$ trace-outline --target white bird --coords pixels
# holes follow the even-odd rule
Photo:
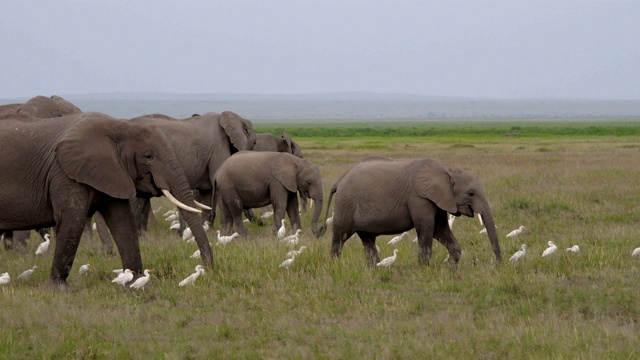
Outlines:
[[[179,212],[175,209],[171,209],[169,210],[162,215],[165,217],[167,217],[173,214],[174,215],[178,213]]]
[[[165,219],[165,221],[170,222],[171,222],[178,219],[178,215],[176,214],[172,214],[168,215]]]
[[[306,246],[302,246],[298,249],[300,250],[293,250],[289,251],[286,255],[287,257],[298,256],[302,253],[305,248],[306,250]]]
[[[521,225],[518,229],[512,231],[505,236],[507,237],[513,237],[519,235],[525,228],[525,227]]]
[[[543,251],[542,256],[543,258],[552,254],[557,250],[557,246],[551,241],[548,241],[548,245],[549,247]]]
[[[408,232],[407,233],[406,231],[401,234],[392,238],[388,243],[389,244],[395,244],[401,241],[406,236]]]
[[[19,275],[18,278],[19,279],[29,279],[33,274],[34,273],[37,266],[34,266],[30,269],[26,270]]]
[[[170,225],[170,230],[176,230],[180,228],[180,222],[178,220],[174,220]]]
[[[527,246],[524,244],[522,244],[521,248],[513,254],[509,260],[510,262],[514,262],[518,260],[526,255],[526,250]]]
[[[143,289],[143,291],[146,284],[147,284],[150,278],[150,274],[151,270],[145,269],[144,272],[144,276],[137,278],[134,283],[129,286],[130,288],[135,289]]]
[[[277,234],[277,235],[279,239],[283,239],[285,237],[286,231],[285,225],[285,221],[283,218],[281,221],[282,226],[278,229]]]
[[[196,272],[190,275],[186,278],[182,280],[179,284],[180,287],[184,286],[189,284],[194,285],[194,283],[199,276],[205,273],[205,271],[202,265],[198,265],[194,268]]]
[[[190,257],[192,259],[196,259],[201,258],[201,254],[200,250],[196,250]]]
[[[333,212],[332,215],[332,216],[326,219],[325,224],[328,226],[332,224],[334,216]]]
[[[264,212],[261,216],[261,218],[266,219],[273,216],[273,211],[268,211]]]
[[[86,276],[90,268],[90,264],[83,264],[79,269],[79,273],[80,275],[84,275]]]
[[[6,272],[0,275],[0,285],[5,285],[10,283],[11,279],[10,275]]]
[[[289,269],[289,268],[293,263],[295,260],[295,255],[296,257],[295,253],[292,257],[282,262],[279,266],[281,268],[286,268],[288,271]]]
[[[394,249],[393,254],[392,256],[385,258],[376,264],[377,267],[387,267],[391,265],[395,262],[397,257],[398,249]]]
[[[182,239],[185,241],[186,241],[193,237],[191,229],[188,227],[186,228],[185,228],[182,235]]]
[[[228,236],[224,236],[220,234],[220,230],[217,230],[217,239],[218,241],[216,245],[225,245],[229,243],[234,239],[239,236],[240,236],[239,233],[235,232],[232,235]]]
[[[571,247],[566,249],[566,251],[576,253],[580,251],[580,247],[578,245],[574,245]]]
[[[210,228],[211,223],[208,221],[204,221],[203,228],[203,229],[206,233]]]
[[[418,236],[417,236],[411,241],[414,242],[418,242]]]
[[[640,257],[640,247],[633,249],[631,256],[632,255],[634,257]]]
[[[44,237],[45,241],[41,243],[40,243],[35,252],[35,255],[40,255],[45,253],[48,249],[50,245],[50,236],[49,234],[45,234]]]
[[[92,230],[95,231],[97,230],[97,224],[94,222],[92,225]]]
[[[110,282],[115,283],[124,286],[135,277],[133,273],[130,269],[126,269]]]
[[[248,219],[243,219],[243,223],[248,223],[251,221]]]
[[[302,232],[302,230],[301,229],[297,229],[295,233],[296,234],[290,235],[282,239],[281,242],[291,246],[295,246],[299,241],[300,239],[300,235]]]
[[[454,215],[450,214],[449,213],[448,224],[450,229],[452,229],[453,224],[456,217]]]
[[[484,229],[483,227],[483,229],[479,231],[479,234],[486,234],[487,232],[486,226]],[[499,226],[495,225],[495,229],[496,228]]]

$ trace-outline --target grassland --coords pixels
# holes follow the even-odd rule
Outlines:
[[[9,271],[14,281],[1,289],[0,358],[119,359],[262,358],[487,358],[629,359],[638,357],[640,309],[640,260],[629,255],[640,242],[640,135],[634,123],[609,124],[520,124],[476,122],[470,125],[429,124],[433,133],[406,134],[375,132],[362,136],[330,136],[340,126],[330,126],[316,134],[303,131],[307,125],[264,124],[260,131],[286,129],[302,147],[306,157],[320,166],[326,191],[353,162],[373,154],[402,158],[430,157],[474,172],[483,183],[497,223],[504,257],[508,257],[525,242],[530,253],[519,263],[496,266],[490,246],[476,219],[458,218],[452,228],[463,248],[463,255],[457,270],[442,262],[446,255],[444,248],[435,242],[433,262],[428,266],[417,265],[417,245],[408,239],[398,244],[399,258],[390,269],[368,269],[358,237],[347,242],[341,259],[329,259],[330,232],[319,239],[303,233],[302,243],[308,247],[288,272],[278,267],[288,249],[275,240],[270,227],[250,226],[252,237],[214,248],[216,265],[192,287],[178,288],[178,282],[191,273],[198,262],[189,258],[196,245],[183,243],[161,223],[140,241],[146,267],[156,270],[146,291],[128,291],[110,283],[112,269],[121,267],[118,256],[105,256],[97,239],[82,241],[71,278],[72,292],[54,292],[45,287],[52,252],[41,258],[33,255],[38,240],[31,239],[28,250],[20,254],[0,249],[0,272]],[[540,258],[548,240],[554,240],[561,251],[549,258]],[[34,265],[40,266],[31,280],[16,280],[18,273]],[[520,237],[511,239],[503,235],[520,225],[529,227]],[[388,235],[377,239],[384,257],[395,248],[387,244]],[[80,277],[76,271],[82,263],[91,263],[90,276]],[[153,201],[160,214],[169,208],[162,198]],[[582,248],[579,254],[568,254],[563,250],[576,243]],[[305,228],[309,229],[310,213],[303,215]],[[518,137],[504,137],[506,132],[518,132]],[[367,128],[348,124],[344,128]],[[581,130],[596,126],[595,132]],[[532,136],[533,126],[540,130]]]

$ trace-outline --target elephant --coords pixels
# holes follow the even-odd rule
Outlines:
[[[67,288],[67,278],[71,270],[87,218],[97,212],[101,213],[116,243],[123,267],[141,273],[143,269],[138,236],[132,216],[131,201],[138,196],[147,197],[165,195],[180,208],[189,225],[196,225],[200,218],[185,175],[167,138],[156,130],[103,114],[88,112],[41,120],[7,119],[0,121],[0,142],[4,147],[0,161],[0,231],[55,227],[55,247],[50,274],[50,283]],[[205,264],[210,266],[214,262],[210,245],[203,229],[194,227],[194,233]]]
[[[247,232],[243,224],[242,215],[243,209],[261,207],[272,204],[274,209],[274,233],[279,227],[287,211],[291,224],[293,230],[301,228],[298,207],[297,192],[315,201],[317,205],[312,216],[312,230],[314,234],[318,233],[318,220],[320,216],[323,204],[323,190],[321,173],[317,166],[309,161],[288,153],[243,151],[232,156],[221,165],[215,175],[214,183],[213,204],[219,203],[221,210],[221,220],[223,233],[230,233],[231,221],[240,235],[246,236]],[[212,218],[215,219],[215,210]]]
[[[380,261],[375,245],[376,236],[384,234],[396,234],[416,228],[420,250],[419,259],[422,264],[429,262],[434,237],[447,248],[454,265],[458,263],[461,255],[461,248],[448,225],[447,212],[457,216],[464,215],[473,218],[474,212],[481,215],[486,227],[490,243],[499,264],[501,260],[501,253],[493,216],[480,184],[473,174],[458,168],[446,166],[435,160],[427,158],[400,160],[379,156],[373,156],[364,159],[350,167],[336,182],[330,191],[325,220],[334,194],[336,198],[333,220],[332,244],[330,253],[333,258],[340,256],[344,244],[354,233],[358,234],[363,244],[370,266]],[[323,225],[319,232],[324,233],[327,225]]]
[[[281,137],[279,137],[270,133],[257,133],[255,145],[253,149],[255,151],[261,151],[284,152],[292,154],[297,156],[303,158],[302,151],[298,144],[294,142],[286,132],[282,130]]]
[[[146,115],[131,119],[130,122],[146,127],[152,128],[166,136],[175,152],[178,162],[186,176],[191,190],[198,190],[201,201],[211,205],[214,174],[220,165],[233,154],[242,150],[250,150],[254,147],[256,140],[252,122],[230,111],[219,113],[210,112],[200,115],[195,114],[190,118],[179,120],[160,114]],[[150,203],[137,205],[142,209],[142,213],[138,216],[141,232],[146,231],[146,224],[151,212]],[[205,218],[212,222],[210,213],[205,211]]]
[[[18,103],[14,104],[9,104],[0,106],[0,116],[15,115],[22,115],[34,118],[38,118],[42,119],[47,118],[51,118],[80,113],[82,112],[78,107],[63,98],[59,96],[54,95],[50,97],[38,96],[32,98],[23,104]]]

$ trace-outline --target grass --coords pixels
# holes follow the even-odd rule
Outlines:
[[[496,266],[487,237],[477,233],[481,228],[476,219],[457,218],[453,228],[464,252],[457,270],[443,263],[445,248],[435,242],[433,260],[429,266],[418,266],[414,231],[398,245],[398,262],[388,269],[367,268],[362,245],[356,237],[347,242],[340,260],[329,259],[330,234],[317,239],[305,231],[301,243],[308,247],[288,271],[278,268],[288,248],[275,241],[271,227],[249,226],[251,237],[214,249],[215,265],[195,285],[181,288],[177,285],[199,262],[188,258],[196,248],[168,232],[168,225],[160,222],[140,241],[145,266],[155,270],[146,291],[127,291],[111,283],[112,269],[121,267],[118,256],[105,256],[97,239],[83,239],[69,280],[74,292],[49,291],[45,285],[53,252],[39,258],[32,254],[39,241],[33,238],[24,252],[0,250],[0,272],[9,271],[14,281],[0,290],[3,308],[0,318],[0,358],[24,359],[43,358],[78,359],[305,358],[637,358],[639,349],[640,291],[637,285],[640,262],[629,255],[640,243],[640,193],[637,183],[640,173],[640,136],[585,135],[580,137],[560,136],[463,138],[457,134],[436,139],[397,136],[358,138],[295,137],[306,157],[321,167],[326,194],[340,174],[360,158],[374,154],[402,158],[430,157],[475,172],[483,184],[494,213],[505,260],[525,242],[529,252],[522,262]],[[558,253],[548,259],[539,257],[550,239],[560,247]],[[391,235],[377,238],[384,257],[391,255],[394,247],[386,244]],[[35,265],[39,267],[31,280],[17,280],[18,273]],[[522,224],[528,228],[519,238],[509,239],[503,235]],[[90,275],[81,278],[77,273],[80,264],[91,263]],[[568,255],[563,249],[578,243],[582,252]],[[168,209],[165,199],[154,199],[154,208]],[[303,215],[303,228],[309,230],[310,212]]]

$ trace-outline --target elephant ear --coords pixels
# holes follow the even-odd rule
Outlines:
[[[229,111],[226,111],[220,114],[220,124],[229,138],[234,147],[239,151],[244,150],[250,150],[253,145],[252,143],[250,147],[248,136],[245,132],[242,119],[239,115]]]
[[[128,126],[126,122],[101,116],[97,117],[88,114],[67,130],[60,141],[56,146],[55,151],[57,159],[66,175],[80,183],[88,185],[114,198],[125,199],[132,199],[136,197],[136,190],[133,181],[127,172],[124,163],[119,159],[116,138],[113,134],[115,128]]]
[[[295,161],[291,161],[290,155],[285,153],[276,153],[279,155],[276,155],[274,161],[272,161],[270,166],[272,175],[290,192],[297,192],[297,172],[298,172]]]
[[[458,212],[453,191],[453,181],[447,170],[437,161],[430,159],[424,159],[419,161],[415,169],[414,188],[417,194],[422,197],[431,200],[440,208],[450,213],[454,214]]]
[[[293,153],[292,145],[292,141],[290,137],[286,131],[282,131],[281,134],[282,137],[285,141],[287,145],[287,149],[286,152],[289,153]]]

